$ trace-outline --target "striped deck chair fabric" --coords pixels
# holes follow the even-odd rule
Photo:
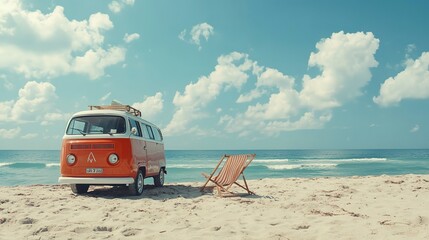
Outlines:
[[[203,176],[207,178],[207,180],[201,189],[202,192],[209,182],[213,182],[216,186],[218,190],[218,194],[221,196],[228,194],[234,194],[229,190],[234,184],[246,190],[248,194],[255,194],[249,190],[246,180],[243,173],[247,167],[255,157],[255,154],[243,154],[241,155],[224,155],[220,160],[218,164],[213,171],[211,175],[209,175],[202,173]],[[244,182],[244,186],[238,183],[237,181],[241,174]]]

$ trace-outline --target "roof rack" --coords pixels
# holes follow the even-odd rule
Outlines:
[[[89,106],[90,111],[91,110],[115,110],[128,112],[136,116],[141,117],[141,111],[128,105],[110,105],[94,106],[93,105]]]

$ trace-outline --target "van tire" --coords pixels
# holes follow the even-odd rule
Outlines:
[[[153,177],[154,181],[154,185],[157,187],[162,187],[164,185],[165,177],[164,169],[162,168],[161,168],[159,173],[158,175]]]
[[[89,189],[89,185],[87,184],[71,184],[70,186],[73,193],[78,194],[82,194],[87,193],[88,189]]]
[[[130,194],[135,196],[139,196],[143,193],[144,189],[144,174],[142,170],[140,168],[135,179],[133,183],[129,185],[129,190]]]

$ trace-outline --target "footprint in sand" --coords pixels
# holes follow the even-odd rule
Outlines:
[[[132,228],[126,228],[128,229],[123,229],[125,230],[121,231],[122,235],[126,237],[133,236],[137,235],[142,229]]]
[[[98,226],[94,228],[93,231],[106,231],[110,232],[112,231],[112,227],[100,226]]]
[[[38,235],[39,233],[46,232],[49,230],[48,227],[41,227],[43,228],[39,228],[37,231],[33,232],[33,235]]]
[[[27,218],[24,218],[20,220],[19,219],[19,223],[24,224],[32,224],[36,222],[36,220],[31,218],[25,217]]]
[[[308,225],[300,225],[295,227],[292,229],[299,230],[303,230],[308,229],[311,227]]]
[[[78,234],[90,232],[90,229],[87,227],[77,227],[73,229],[72,232],[78,233]]]

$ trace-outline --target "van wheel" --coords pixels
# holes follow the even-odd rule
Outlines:
[[[129,185],[129,191],[131,195],[133,195],[138,196],[142,194],[144,189],[144,175],[142,171],[143,170],[139,170],[136,178],[135,179],[134,183]]]
[[[165,175],[164,170],[165,169],[161,168],[159,174],[159,175],[153,177],[154,181],[154,185],[157,187],[162,187],[164,185]]]
[[[88,189],[89,189],[89,185],[87,184],[71,184],[70,186],[73,193],[78,194],[82,194],[87,193]]]

